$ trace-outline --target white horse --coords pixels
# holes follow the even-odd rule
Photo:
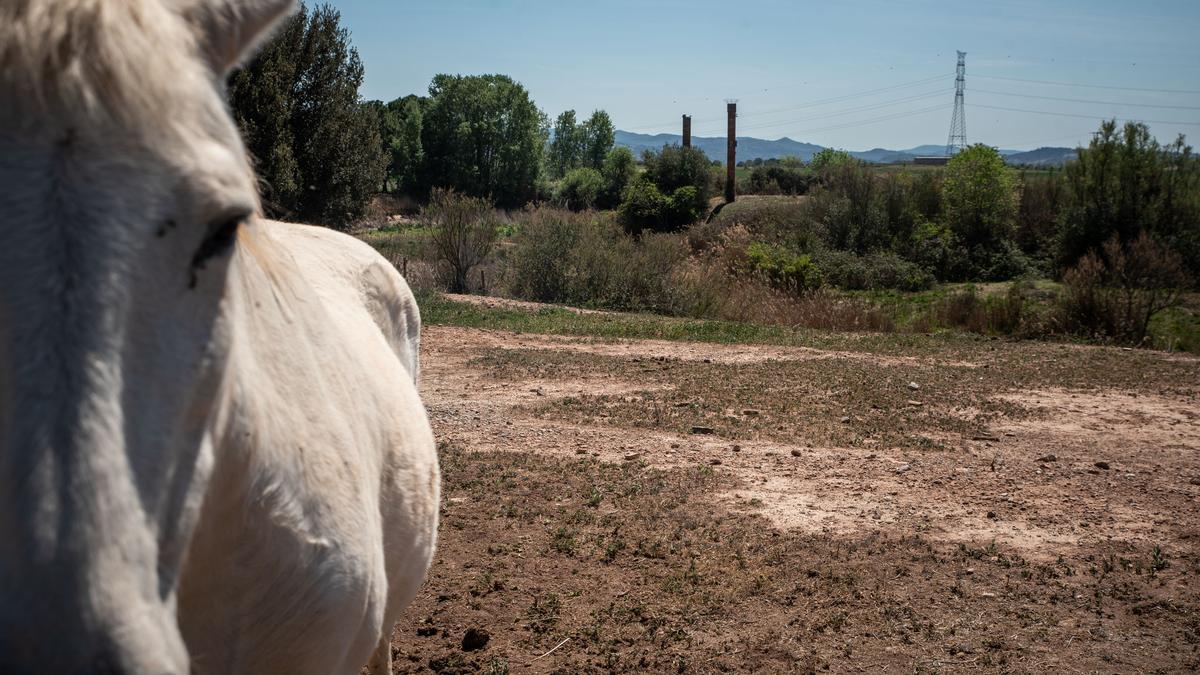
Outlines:
[[[255,177],[225,105],[222,83],[227,73],[291,8],[292,0],[0,0],[0,673],[355,673],[368,659],[373,673],[389,672],[391,626],[421,584],[435,549],[440,479],[432,434],[415,386],[419,319],[410,291],[394,269],[362,243],[328,231],[260,219]]]

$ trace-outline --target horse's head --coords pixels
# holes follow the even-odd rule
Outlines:
[[[222,93],[226,73],[291,8],[292,0],[6,0],[0,4],[0,672],[183,673],[189,666],[174,614],[176,582],[213,461],[209,429],[230,347],[222,306],[237,242],[258,208],[256,183]]]

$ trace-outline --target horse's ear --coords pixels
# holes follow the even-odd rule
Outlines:
[[[276,24],[293,12],[296,6],[296,0],[173,0],[196,33],[199,46],[216,74],[222,78],[233,68],[251,56],[259,44],[270,35]]]

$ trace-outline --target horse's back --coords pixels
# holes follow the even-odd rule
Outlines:
[[[302,274],[315,290],[330,302],[347,303],[361,302],[415,381],[419,374],[420,315],[414,297],[408,284],[392,265],[370,246],[354,237],[322,227],[263,221],[261,225],[269,229],[272,240],[293,256]]]

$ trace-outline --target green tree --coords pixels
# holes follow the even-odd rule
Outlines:
[[[977,143],[959,152],[948,162],[943,186],[944,220],[967,255],[966,273],[969,277],[991,279],[1008,278],[1020,272],[1022,264],[1021,256],[1012,241],[1019,204],[1018,184],[1014,171],[1006,166],[1002,156],[993,148]]]
[[[548,148],[548,169],[552,177],[558,178],[562,177],[569,171],[578,166],[584,149],[585,135],[586,130],[576,122],[576,114],[574,110],[568,110],[561,113],[556,119],[553,130],[553,135]]]
[[[560,201],[568,208],[575,211],[590,209],[596,205],[604,186],[604,181],[600,172],[587,166],[570,170],[563,179],[559,197]]]
[[[442,74],[434,77],[429,90],[429,102],[423,111],[421,140],[424,157],[420,173],[420,182],[425,188],[448,187],[472,196],[489,198],[502,207],[521,206],[534,198],[547,131],[544,117],[534,104],[523,86],[505,75],[455,76]]]
[[[615,141],[615,128],[608,114],[602,110],[596,110],[587,121],[583,122],[583,140],[581,152],[581,160],[583,165],[600,171],[608,154],[612,149]]]
[[[1065,169],[1066,194],[1059,240],[1058,263],[1068,267],[1091,249],[1099,250],[1112,235],[1117,235],[1121,242],[1131,242],[1145,230],[1183,255],[1193,272],[1200,271],[1200,165],[1182,136],[1164,149],[1151,135],[1146,125],[1132,122],[1119,129],[1115,121],[1103,122],[1088,148],[1079,150],[1077,161],[1068,164]]]
[[[619,209],[622,223],[627,232],[639,236],[644,230],[663,231],[669,229],[667,218],[671,204],[670,199],[663,195],[654,183],[642,176],[632,181],[627,188]]]
[[[376,100],[370,100],[361,105],[369,111],[376,124],[385,153],[389,145],[389,139],[396,135],[399,122],[394,112],[383,102]],[[388,192],[391,179],[391,165],[390,160],[388,166],[384,173],[381,191]]]
[[[382,109],[379,112],[381,137],[388,159],[387,176],[396,191],[411,192],[416,188],[418,171],[424,156],[421,138],[423,119],[420,97],[409,95],[392,101],[386,104],[379,104]]]
[[[627,187],[637,175],[636,161],[631,151],[625,147],[617,147],[608,152],[601,168],[601,173],[603,180],[603,187],[597,203],[600,208],[614,208],[618,206]]]
[[[656,185],[663,194],[669,194],[680,188],[690,186],[695,188],[700,199],[706,202],[712,196],[713,186],[711,163],[703,151],[693,147],[686,148],[676,145],[666,145],[659,153],[649,151],[643,152],[644,176]]]
[[[824,148],[812,156],[809,163],[810,169],[815,173],[820,174],[828,169],[856,161],[847,151]]]
[[[383,183],[386,160],[383,154],[378,110],[360,104],[359,92],[364,69],[347,30],[340,25],[340,12],[326,4],[310,9],[303,5],[252,61],[229,78],[229,101],[261,177],[269,185],[263,200],[268,212],[341,228],[363,215],[370,198]]]

